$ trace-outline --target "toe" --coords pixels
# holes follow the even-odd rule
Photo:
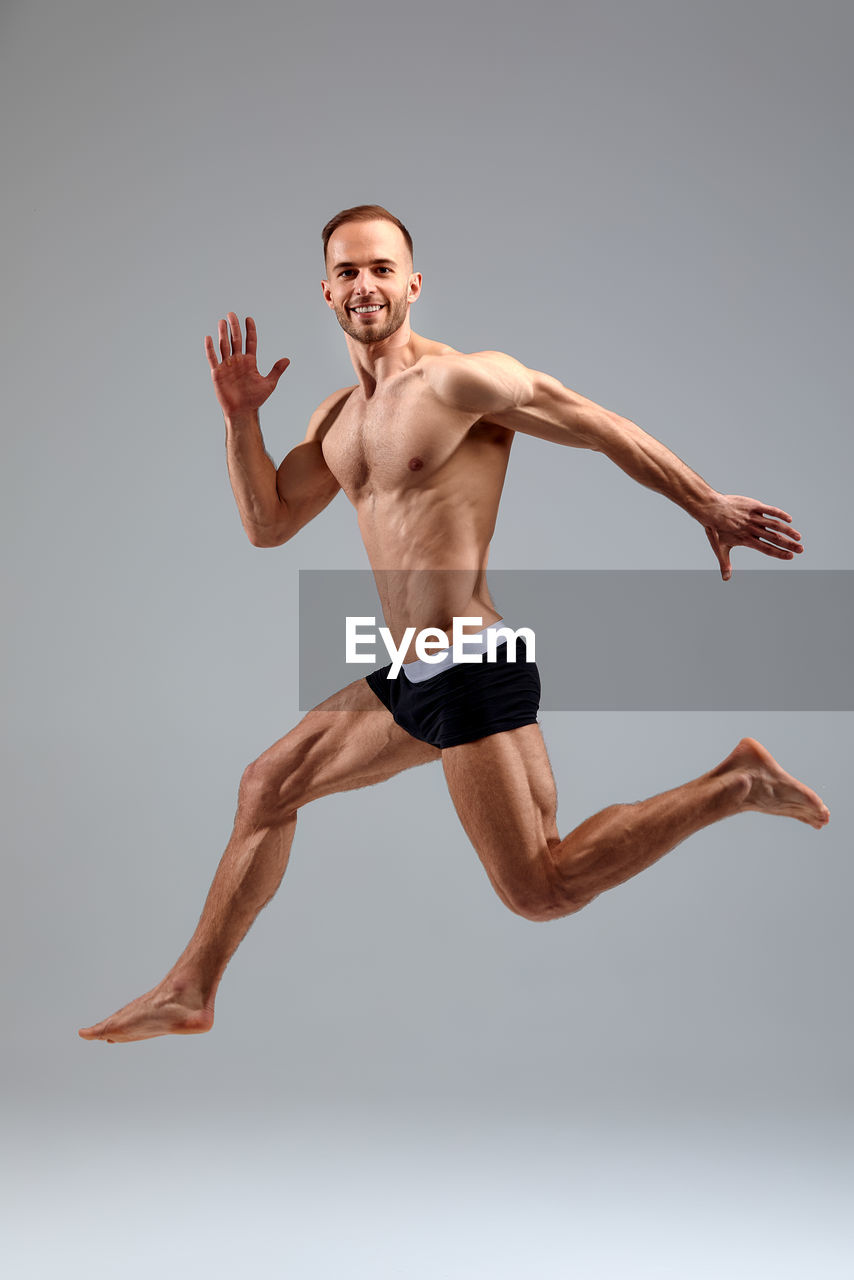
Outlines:
[[[105,1026],[104,1022],[99,1024],[94,1024],[90,1027],[81,1029],[78,1033],[82,1038],[89,1040],[102,1039]]]

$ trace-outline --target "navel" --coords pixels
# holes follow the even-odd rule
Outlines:
[[[421,469],[424,464],[422,459],[417,456],[413,456],[409,461],[408,465],[410,470],[416,471]]]

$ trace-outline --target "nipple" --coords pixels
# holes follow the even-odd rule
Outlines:
[[[416,471],[421,469],[424,464],[422,459],[417,456],[413,456],[409,461],[408,465],[410,470]]]

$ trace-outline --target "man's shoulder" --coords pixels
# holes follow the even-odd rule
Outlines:
[[[424,356],[421,362],[423,376],[441,400],[463,411],[495,412],[516,403],[527,394],[530,372],[516,359],[503,352],[488,350],[466,353],[448,349],[447,353],[433,353]]]
[[[339,389],[328,396],[316,409],[310,419],[306,435],[306,440],[321,440],[337,418],[351,394],[357,389],[358,383],[345,388]]]
[[[419,359],[418,364],[424,372],[444,376],[455,374],[477,377],[479,373],[492,373],[502,370],[522,371],[524,367],[519,361],[505,352],[494,350],[484,350],[472,352],[463,352],[453,348],[434,344],[437,349],[427,352]]]

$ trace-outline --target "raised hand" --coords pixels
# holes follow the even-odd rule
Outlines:
[[[792,518],[786,512],[745,496],[729,495],[718,495],[710,525],[704,525],[706,534],[718,561],[723,580],[728,580],[732,574],[730,551],[735,546],[747,546],[778,559],[791,559],[803,550],[800,534],[789,526]]]
[[[205,349],[217,398],[225,416],[231,418],[256,410],[269,398],[290,361],[286,358],[278,359],[267,376],[260,375],[256,365],[257,334],[254,321],[251,316],[246,316],[246,351],[243,351],[241,327],[237,315],[230,311],[227,320],[218,321],[218,333],[221,362],[217,358],[213,339],[207,335],[205,339]]]

